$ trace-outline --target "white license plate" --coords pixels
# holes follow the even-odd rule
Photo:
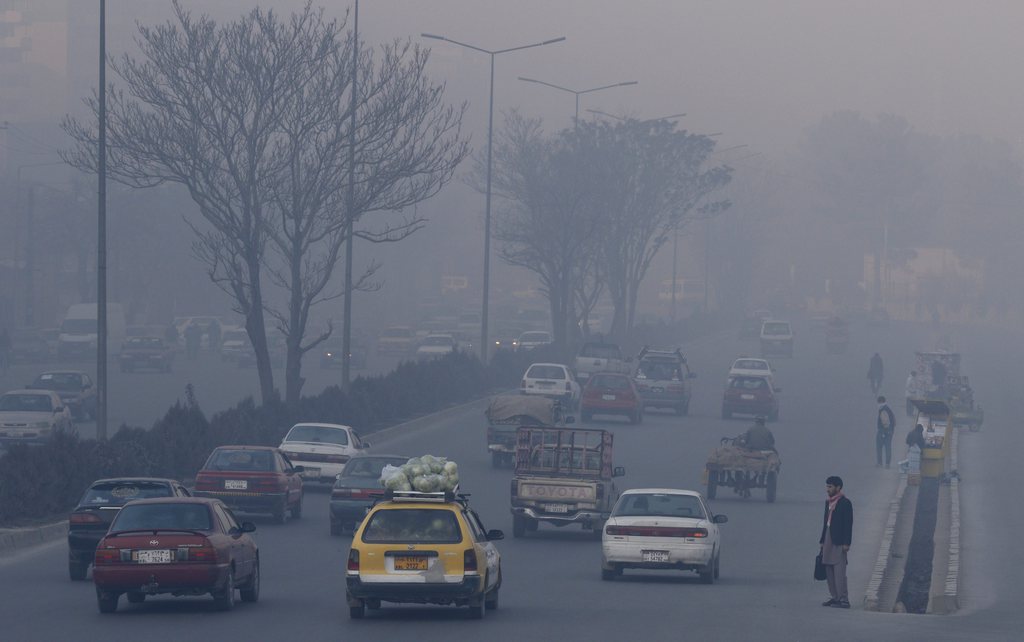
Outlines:
[[[555,385],[554,382],[545,381],[536,382],[539,387],[547,388]]]
[[[245,490],[248,488],[248,484],[247,480],[224,480],[224,488],[228,490]]]
[[[669,562],[669,551],[660,551],[646,550],[642,552],[642,562],[651,562],[662,563]]]
[[[143,564],[151,564],[170,563],[172,560],[172,551],[167,549],[157,549],[155,550],[141,550],[135,551],[133,556],[136,562]]]
[[[305,467],[300,477],[307,478],[319,478],[321,470],[320,468],[315,468]]]
[[[754,400],[755,396],[751,394],[742,394],[740,399],[747,400]]]
[[[569,509],[568,505],[562,504],[545,504],[543,507],[545,512],[554,513],[567,513]]]
[[[616,395],[612,395],[606,394],[601,396],[603,400],[611,401],[616,399]]]

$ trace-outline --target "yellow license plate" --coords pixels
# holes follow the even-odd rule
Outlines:
[[[428,570],[428,558],[422,557],[396,556],[394,559],[394,569],[397,571],[406,571],[413,570],[417,571],[422,570]]]

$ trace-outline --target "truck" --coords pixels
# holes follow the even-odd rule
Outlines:
[[[600,372],[611,372],[630,375],[632,368],[632,357],[623,358],[619,345],[613,343],[597,342],[587,342],[582,345],[576,358],[574,370],[577,378],[582,384],[593,374]]]
[[[517,429],[522,426],[551,427],[574,423],[574,417],[564,416],[561,404],[558,400],[526,395],[499,395],[492,399],[485,413],[488,422],[487,433],[487,447],[491,457],[493,467],[512,466],[514,462]]]
[[[98,307],[96,303],[84,303],[70,305],[59,332],[57,347],[58,360],[94,359],[96,355],[98,338]],[[121,303],[108,303],[106,307],[107,313],[107,353],[115,353],[126,337],[126,323]]]
[[[625,475],[625,468],[613,466],[613,434],[607,430],[536,427],[521,427],[516,430],[515,471],[511,486],[511,511],[513,518],[513,536],[519,538],[536,531],[541,521],[559,527],[578,525],[600,539],[602,530],[619,495],[613,479]]]

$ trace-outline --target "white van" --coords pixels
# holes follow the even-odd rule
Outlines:
[[[57,355],[59,360],[93,359],[96,355],[98,336],[97,303],[84,303],[70,305],[60,329],[57,346]],[[121,303],[107,303],[107,354],[117,353],[126,337],[126,323]]]

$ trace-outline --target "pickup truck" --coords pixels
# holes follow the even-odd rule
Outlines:
[[[578,525],[600,539],[603,526],[620,494],[612,478],[625,475],[625,468],[612,466],[613,434],[604,430],[530,427],[519,427],[516,432],[515,473],[511,485],[511,510],[513,518],[513,535],[518,538],[537,530],[541,521],[557,526]]]
[[[492,467],[512,466],[514,459],[517,429],[522,426],[551,427],[574,423],[574,417],[564,416],[561,404],[558,400],[526,395],[499,395],[492,399],[485,413],[488,422],[487,435],[487,448],[491,455]]]
[[[163,372],[171,372],[175,352],[173,348],[167,345],[161,337],[131,337],[124,342],[119,356],[120,368],[122,372],[130,372],[140,369],[153,369]]]
[[[574,368],[577,380],[583,383],[593,374],[600,372],[611,372],[630,375],[632,368],[632,358],[624,358],[618,345],[612,343],[596,342],[588,342],[583,344],[576,358]]]

